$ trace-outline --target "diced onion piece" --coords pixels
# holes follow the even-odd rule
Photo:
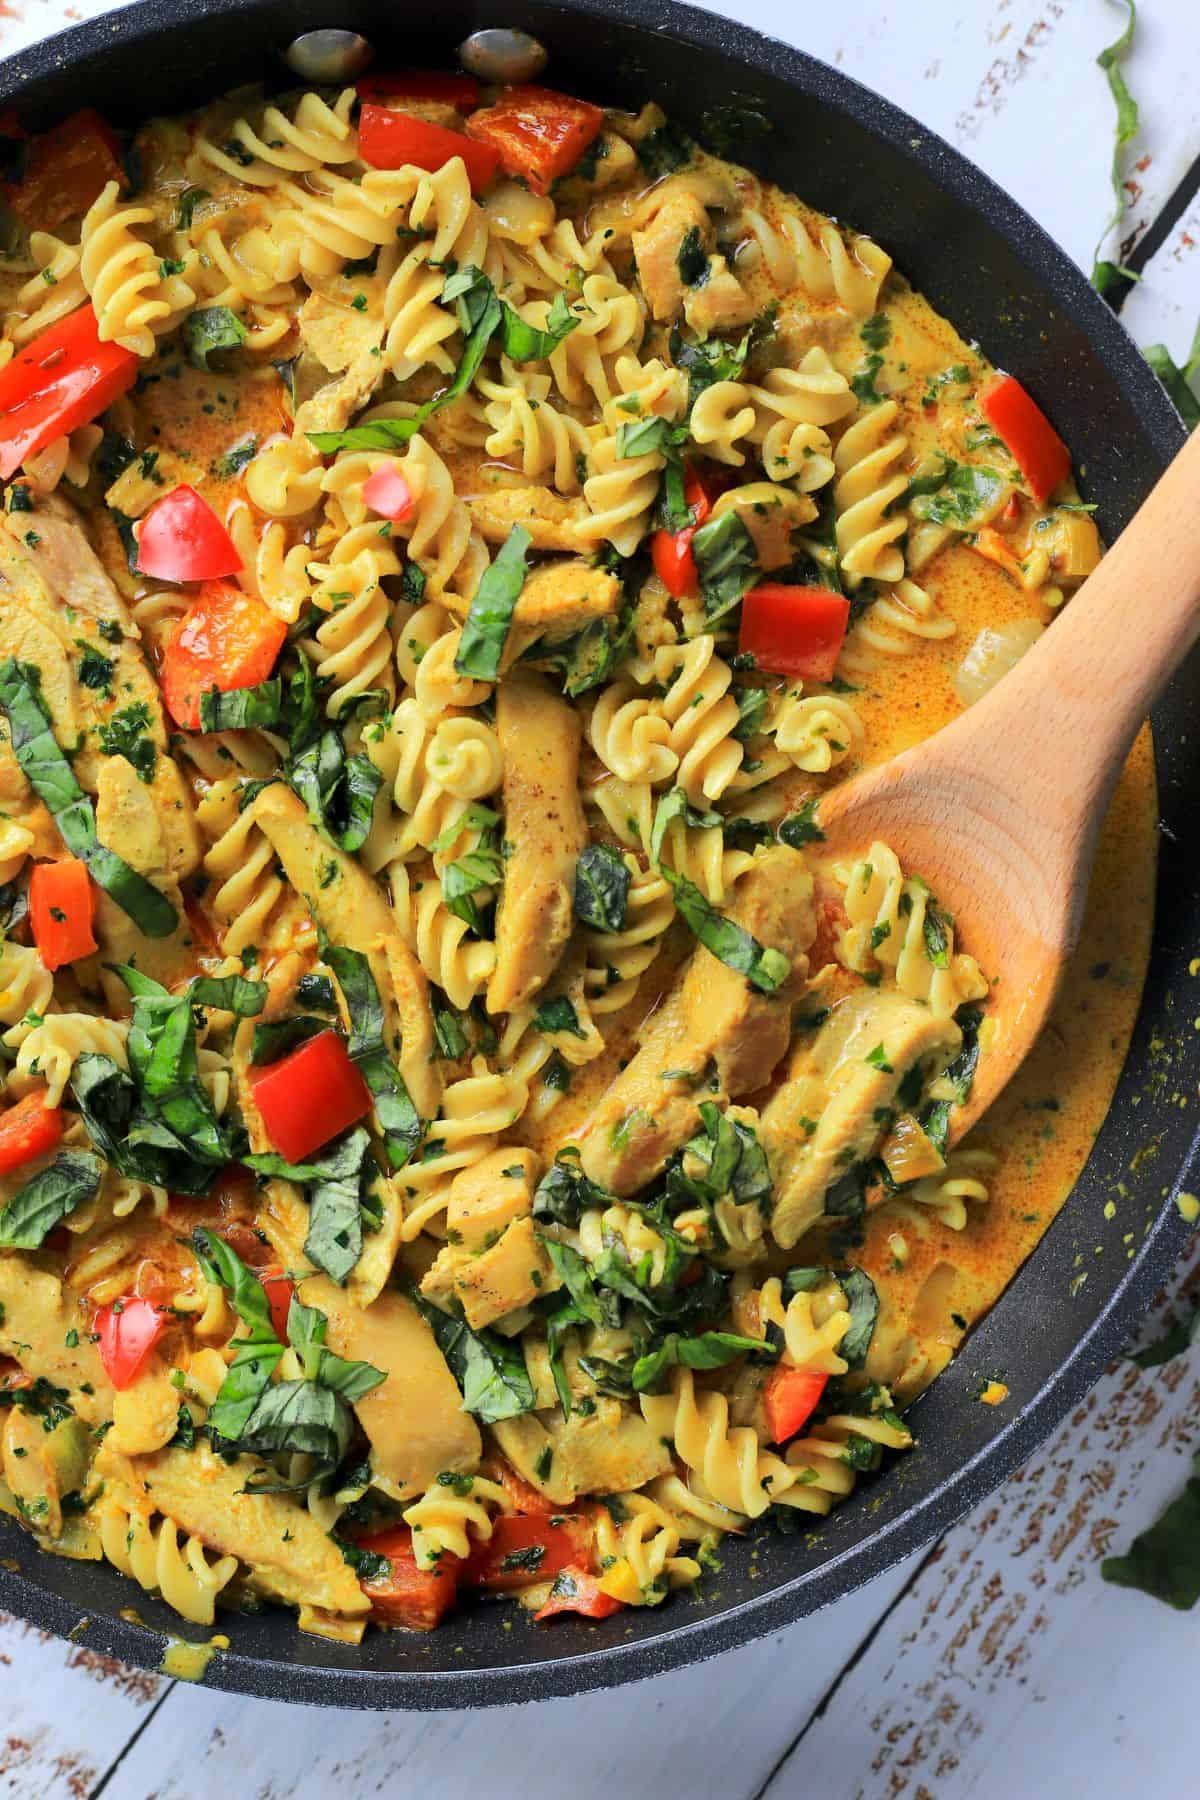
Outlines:
[[[1046,626],[1030,616],[996,628],[986,628],[976,637],[953,678],[954,691],[965,707],[976,703],[1006,674],[1011,670],[1043,634]]]

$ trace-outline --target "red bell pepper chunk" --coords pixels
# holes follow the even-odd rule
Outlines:
[[[573,1613],[593,1619],[605,1618],[623,1609],[623,1602],[602,1591],[596,1577],[576,1564],[563,1569],[556,1578],[550,1594],[543,1606],[533,1615],[536,1623],[562,1613]]]
[[[181,484],[155,502],[135,529],[138,546],[137,571],[171,582],[206,581],[238,573],[243,563],[228,532],[208,503],[189,484]]]
[[[395,1526],[357,1540],[357,1548],[386,1558],[390,1566],[388,1574],[360,1577],[360,1586],[371,1601],[373,1614],[380,1623],[431,1631],[455,1604],[459,1559],[449,1555],[440,1556],[435,1569],[423,1570],[417,1566],[412,1546],[412,1532],[407,1526]]]
[[[69,857],[57,862],[36,865],[31,876],[29,891],[30,916],[34,940],[43,963],[48,970],[54,971],[96,951],[97,944],[93,931],[94,896],[86,867],[80,860]]]
[[[505,1515],[496,1520],[491,1539],[477,1545],[463,1564],[460,1579],[464,1585],[480,1585],[492,1590],[513,1590],[554,1577],[571,1566],[590,1563],[593,1534],[591,1522],[579,1515],[535,1515]]]
[[[696,530],[708,520],[715,499],[721,490],[715,479],[702,473],[693,464],[685,468],[684,489],[685,499],[693,515],[693,524],[677,532],[661,529],[653,535],[651,546],[652,558],[656,573],[673,597],[680,598],[698,593],[699,577],[691,547]]]
[[[772,1371],[762,1393],[770,1443],[781,1444],[793,1437],[809,1419],[820,1400],[828,1379],[825,1374],[787,1366],[779,1366]]]
[[[268,1134],[277,1151],[292,1163],[301,1162],[360,1119],[372,1108],[371,1094],[361,1073],[351,1059],[341,1039],[331,1030],[319,1034],[276,1062],[252,1075],[253,1096]]]
[[[65,1120],[62,1109],[45,1105],[47,1089],[43,1086],[32,1090],[16,1104],[0,1115],[0,1175],[8,1174],[36,1158],[57,1148],[64,1134]]]
[[[261,1273],[259,1278],[267,1297],[272,1322],[276,1335],[284,1345],[288,1342],[287,1323],[292,1299],[296,1291],[294,1282],[282,1270],[269,1270]]]
[[[394,521],[401,521],[408,517],[415,505],[415,498],[406,480],[392,460],[376,469],[363,485],[362,499],[375,513]]]
[[[207,581],[176,627],[165,648],[159,679],[164,701],[175,722],[194,731],[201,726],[201,697],[214,687],[225,693],[252,686],[268,678],[287,635],[287,626],[262,600],[227,581]]]
[[[115,343],[100,343],[96,314],[88,303],[42,333],[0,371],[0,478],[9,479],[29,456],[36,454],[56,438],[92,421],[133,385],[138,369],[138,355]]]
[[[170,1315],[139,1295],[130,1295],[97,1309],[94,1320],[100,1359],[115,1389],[123,1390],[130,1386],[140,1371],[150,1351],[169,1326]]]
[[[832,680],[849,621],[849,600],[825,588],[764,583],[749,591],[743,599],[738,652],[752,654],[760,670],[810,680]]]
[[[1043,504],[1070,473],[1070,453],[1044,413],[1020,383],[1012,376],[1000,372],[979,393],[981,413],[1010,450],[1038,504]]]
[[[417,70],[406,70],[393,73],[373,73],[362,78],[355,84],[361,101],[372,102],[386,98],[441,102],[464,112],[478,104],[480,86],[476,79],[462,72]]]
[[[507,87],[494,105],[469,116],[466,129],[472,137],[495,148],[507,174],[524,180],[533,192],[545,196],[553,183],[574,168],[603,125],[603,110],[587,102],[534,84]]]
[[[500,153],[490,145],[474,142],[463,134],[405,113],[368,103],[362,106],[359,124],[359,153],[362,161],[374,168],[393,170],[409,165],[432,172],[442,169],[454,156],[462,157],[473,192],[479,192],[493,180],[500,163]]]
[[[5,199],[27,227],[53,232],[68,220],[86,212],[110,180],[125,185],[117,137],[99,113],[87,106],[30,141],[21,178],[13,185],[6,184]]]

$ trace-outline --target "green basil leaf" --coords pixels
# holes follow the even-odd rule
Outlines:
[[[439,1055],[446,1060],[456,1060],[466,1054],[469,1046],[467,1037],[457,1016],[451,1008],[434,1004],[434,1023]]]
[[[296,999],[301,1005],[322,1013],[333,1016],[337,1015],[338,1004],[333,982],[329,976],[313,972],[301,977],[296,988]]]
[[[174,907],[162,893],[114,852],[98,842],[92,804],[79,785],[66,758],[55,739],[49,712],[42,697],[40,670],[10,657],[0,664],[0,707],[8,717],[13,752],[23,773],[53,815],[67,849],[86,864],[92,877],[125,912],[145,936],[159,938],[172,935],[179,921]]]
[[[238,1443],[283,1354],[284,1347],[274,1331],[267,1294],[260,1280],[225,1242],[206,1228],[197,1228],[191,1241],[206,1278],[224,1287],[247,1333],[234,1339],[235,1355],[205,1422],[216,1436]]]
[[[1135,0],[1125,0],[1128,10],[1128,18],[1124,28],[1116,40],[1099,53],[1096,64],[1105,74],[1116,109],[1116,128],[1110,170],[1110,179],[1115,201],[1114,211],[1107,222],[1096,249],[1097,263],[1092,275],[1093,284],[1103,292],[1105,279],[1098,273],[1107,266],[1099,262],[1099,252],[1108,234],[1123,218],[1128,198],[1122,164],[1124,149],[1139,130],[1139,110],[1125,79],[1122,60],[1132,44],[1136,21]]]
[[[594,844],[585,847],[577,860],[574,890],[574,913],[579,922],[601,931],[611,933],[621,932],[625,924],[631,875],[622,856],[609,846]]]
[[[663,452],[667,446],[671,428],[666,419],[655,416],[619,425],[617,433],[616,455],[618,459],[630,459],[650,454]]]
[[[812,799],[803,803],[797,812],[786,817],[779,825],[777,834],[781,842],[795,849],[800,849],[811,843],[825,841],[825,834],[817,822],[818,799]]]
[[[384,1010],[378,987],[365,954],[346,947],[330,945],[324,953],[341,989],[352,1028],[348,1050],[367,1083],[375,1103],[375,1112],[391,1168],[402,1169],[415,1153],[424,1134],[424,1125],[408,1093],[406,1084],[390,1058],[384,1040]]]
[[[648,177],[654,181],[688,163],[695,153],[695,142],[678,127],[670,123],[664,123],[641,140],[635,147],[636,154]]]
[[[1130,1359],[1140,1367],[1146,1369],[1162,1365],[1187,1351],[1200,1333],[1200,1307],[1196,1307],[1188,1320],[1173,1324],[1162,1336],[1131,1355]]]
[[[708,521],[697,530],[691,545],[699,576],[707,623],[711,625],[740,603],[745,593],[756,581],[759,571],[754,543],[745,525],[733,510]]]
[[[177,230],[186,231],[191,228],[196,208],[199,204],[210,197],[209,191],[199,187],[192,187],[182,192],[177,202],[175,224]]]
[[[202,694],[200,702],[200,730],[205,733],[249,729],[269,729],[281,723],[283,704],[283,685],[280,677],[274,677],[252,687],[223,691],[214,686]]]
[[[357,1264],[363,1248],[363,1197],[377,1176],[368,1132],[361,1126],[353,1128],[311,1160],[297,1165],[274,1153],[249,1154],[242,1160],[256,1172],[292,1181],[306,1188],[310,1211],[309,1226],[303,1249],[311,1261],[341,1286]]]
[[[52,1163],[32,1177],[0,1210],[0,1249],[36,1249],[62,1220],[95,1196],[103,1173],[103,1162],[88,1152],[67,1151],[60,1154]]]
[[[173,996],[162,986],[129,966],[113,965],[134,997],[127,1046],[129,1066],[143,1103],[193,1155],[215,1164],[228,1160],[232,1151],[199,1075],[195,1021],[189,996]]]
[[[1180,1610],[1191,1610],[1200,1598],[1200,1452],[1192,1458],[1193,1473],[1180,1493],[1147,1529],[1135,1537],[1126,1555],[1105,1558],[1101,1563],[1101,1577],[1109,1583],[1135,1589]]]
[[[333,1390],[306,1379],[275,1382],[264,1389],[244,1425],[239,1440],[243,1448],[263,1455],[302,1454],[314,1457],[323,1472],[336,1467],[347,1451],[353,1431],[353,1416],[347,1403]],[[263,1485],[256,1491],[272,1491]]]
[[[685,286],[697,288],[705,284],[710,274],[710,265],[699,227],[692,225],[683,235],[676,254],[676,265],[681,280]]]
[[[845,1295],[852,1322],[839,1347],[839,1352],[853,1368],[863,1367],[875,1331],[880,1309],[879,1297],[874,1283],[864,1270],[856,1266],[834,1274]]]
[[[731,734],[740,741],[746,742],[761,731],[768,707],[768,693],[764,688],[748,686],[733,689],[739,710],[739,719]]]
[[[466,337],[463,354],[451,384],[436,397],[423,403],[410,418],[378,421],[340,431],[307,433],[310,441],[325,455],[345,449],[391,449],[411,439],[433,412],[465,393],[474,379],[490,341],[501,322],[501,305],[487,277],[471,265],[450,278],[443,291],[442,300],[458,299]]]
[[[551,1036],[564,1034],[584,1039],[586,1034],[580,1025],[575,1007],[564,994],[541,1000],[535,1012],[534,1019],[535,1027],[544,1035]]]
[[[442,871],[441,880],[443,899],[448,910],[466,922],[477,935],[483,935],[483,915],[474,896],[482,890],[492,888],[503,881],[504,865],[498,852],[482,845],[449,865]]]
[[[651,833],[650,858],[656,865],[660,860],[664,841],[670,824],[678,818],[689,828],[705,830],[720,828],[724,824],[721,815],[714,811],[704,811],[693,808],[684,789],[677,787],[664,796],[657,805]]]
[[[523,526],[515,525],[492,563],[480,581],[464,624],[454,667],[457,672],[485,681],[495,681],[498,677],[505,644],[528,571],[526,554],[532,542],[530,534]]]
[[[534,1410],[535,1396],[519,1341],[506,1340],[493,1331],[473,1332],[464,1321],[441,1311],[415,1292],[412,1297],[429,1326],[463,1394],[463,1408],[488,1425]]]
[[[1165,345],[1155,344],[1145,348],[1143,354],[1146,361],[1162,383],[1189,431],[1200,425],[1200,402],[1190,385],[1191,379],[1187,369],[1179,369]],[[1193,361],[1197,348],[1193,345]]]
[[[632,1367],[632,1389],[637,1392],[654,1391],[671,1367],[680,1366],[696,1370],[709,1370],[722,1367],[741,1356],[752,1355],[760,1359],[773,1360],[779,1351],[765,1340],[723,1331],[708,1331],[693,1337],[685,1337],[670,1332],[652,1351],[639,1357]]]
[[[248,334],[245,325],[227,306],[213,306],[192,311],[185,320],[183,330],[190,360],[195,367],[206,371],[210,370],[209,357],[216,352],[236,348],[245,342]]]
[[[961,1008],[956,1019],[962,1031],[962,1044],[958,1054],[943,1073],[943,1079],[949,1082],[955,1090],[955,1099],[933,1102],[919,1121],[936,1148],[944,1153],[948,1143],[950,1114],[955,1103],[964,1103],[969,1097],[980,1054],[980,1031],[984,1015],[976,1008]]]
[[[387,1373],[362,1360],[346,1360],[325,1349],[320,1359],[317,1378],[320,1384],[352,1405],[387,1380]]]
[[[511,361],[518,364],[548,358],[565,338],[578,326],[580,320],[572,314],[564,294],[559,292],[548,313],[546,330],[528,325],[507,302],[502,301],[502,350]]]
[[[593,1208],[606,1208],[614,1203],[615,1196],[592,1181],[583,1171],[576,1159],[561,1153],[537,1186],[533,1202],[533,1217],[540,1221],[552,1221],[572,1229],[577,1228],[583,1211]]]
[[[993,470],[970,464],[954,464],[944,484],[932,494],[918,494],[911,503],[913,517],[933,523],[968,531],[993,512],[1006,484],[1003,477]]]
[[[329,1020],[309,1015],[297,1015],[263,1023],[256,1026],[253,1036],[250,1057],[251,1066],[264,1066],[280,1060],[301,1044],[330,1029]]]
[[[239,974],[221,977],[197,977],[190,983],[186,997],[190,1003],[229,1012],[240,1018],[251,1018],[261,1013],[268,1000],[268,987],[266,982],[252,980]]]
[[[727,966],[743,975],[761,992],[773,994],[787,978],[791,969],[790,961],[782,952],[763,945],[739,924],[714,909],[699,888],[685,876],[661,866],[659,870],[672,888],[676,909],[702,945]]]
[[[289,784],[304,803],[310,822],[327,840],[348,853],[358,851],[366,841],[371,828],[375,796],[382,781],[381,770],[364,755],[347,756],[341,735],[330,727],[312,746],[290,760],[283,771]]]

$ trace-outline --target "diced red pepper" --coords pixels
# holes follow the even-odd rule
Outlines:
[[[97,944],[93,931],[94,896],[86,867],[80,860],[68,857],[58,862],[37,864],[32,873],[29,889],[30,916],[34,940],[43,963],[48,970],[54,971],[96,951]]]
[[[9,479],[26,459],[57,439],[92,421],[132,386],[137,375],[138,355],[115,343],[100,343],[96,313],[87,303],[45,331],[0,369],[0,478]]]
[[[129,1387],[137,1376],[153,1346],[168,1328],[171,1315],[139,1295],[130,1295],[97,1309],[93,1327],[97,1334],[100,1359],[114,1387],[119,1391]]]
[[[0,1175],[8,1174],[38,1157],[56,1149],[64,1134],[65,1120],[62,1109],[45,1105],[48,1089],[43,1086],[31,1090],[17,1104],[0,1114]]]
[[[463,1563],[460,1578],[464,1585],[480,1585],[492,1590],[515,1590],[556,1576],[570,1566],[590,1563],[593,1534],[592,1523],[581,1515],[545,1515],[506,1515],[496,1519],[491,1539],[475,1546],[470,1557]]]
[[[738,652],[752,654],[761,671],[828,682],[833,678],[849,622],[849,600],[821,586],[793,586],[771,583],[753,588],[743,599]]]
[[[359,155],[372,168],[392,170],[412,166],[432,172],[442,169],[454,156],[462,157],[473,192],[479,192],[495,178],[500,162],[499,152],[489,145],[476,142],[462,134],[416,116],[367,103],[361,109],[359,128]]]
[[[376,469],[362,486],[362,497],[367,506],[381,516],[397,522],[407,518],[415,506],[415,498],[407,481],[393,461],[388,461]]]
[[[242,560],[228,532],[208,503],[189,484],[181,484],[154,503],[136,528],[138,571],[171,582],[206,581],[235,574],[242,568]]]
[[[602,128],[604,116],[602,109],[579,99],[534,84],[507,87],[495,104],[468,117],[467,130],[472,137],[495,148],[507,174],[525,180],[530,189],[541,196],[547,194],[553,182],[571,171]]]
[[[506,1459],[497,1455],[485,1468],[485,1473],[504,1487],[510,1510],[515,1513],[538,1517],[546,1517],[558,1511],[552,1502],[539,1490],[524,1480]]]
[[[1010,375],[999,373],[979,393],[981,413],[1010,450],[1038,504],[1043,504],[1070,473],[1070,453],[1042,410],[1018,381]]]
[[[763,1390],[763,1401],[770,1442],[780,1445],[793,1437],[810,1418],[820,1400],[828,1379],[825,1374],[787,1366],[778,1366],[772,1372]]]
[[[480,86],[476,79],[462,72],[415,70],[406,70],[393,73],[372,73],[360,79],[356,84],[358,95],[363,102],[372,102],[387,98],[441,102],[464,112],[478,104]]]
[[[294,1282],[282,1270],[269,1270],[261,1272],[259,1278],[267,1296],[272,1322],[276,1335],[284,1345],[288,1342],[287,1323],[292,1300],[296,1291]]]
[[[562,1613],[573,1613],[596,1620],[607,1617],[623,1609],[623,1602],[603,1592],[596,1577],[583,1567],[571,1565],[560,1572],[545,1603],[534,1615],[535,1621],[539,1622]]]
[[[84,214],[111,180],[125,185],[117,138],[105,120],[91,107],[79,110],[47,132],[36,135],[30,142],[22,175],[14,185],[5,184],[5,199],[27,228],[55,232],[64,222]]]
[[[388,1558],[390,1568],[386,1575],[360,1578],[360,1586],[371,1601],[373,1615],[381,1624],[431,1631],[455,1605],[459,1559],[449,1555],[440,1556],[435,1569],[423,1570],[417,1566],[412,1546],[412,1533],[408,1526],[395,1526],[357,1540],[357,1548]]]
[[[286,1056],[254,1073],[251,1078],[254,1099],[266,1130],[277,1151],[291,1163],[300,1163],[364,1116],[371,1109],[371,1095],[364,1078],[348,1054],[343,1041],[332,1031],[323,1032],[308,1040]]]
[[[180,620],[166,646],[159,681],[166,706],[177,724],[196,731],[201,727],[201,697],[214,687],[225,693],[253,686],[268,678],[287,635],[287,625],[259,598],[226,581],[206,581],[194,602]]]
[[[693,514],[693,524],[677,532],[661,529],[654,533],[651,544],[652,558],[657,575],[673,597],[680,598],[696,594],[699,587],[699,577],[691,547],[696,530],[705,523],[721,490],[720,482],[690,463],[685,469],[684,487],[685,499]]]

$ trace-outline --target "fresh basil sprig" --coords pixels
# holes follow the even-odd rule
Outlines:
[[[348,1049],[371,1091],[388,1161],[393,1169],[401,1169],[409,1162],[419,1146],[425,1128],[400,1073],[389,1056],[384,1037],[384,1008],[367,956],[345,946],[328,945],[324,956],[341,989],[352,1028]]]
[[[502,301],[502,348],[505,355],[515,364],[547,359],[579,324],[581,319],[573,315],[564,294],[559,292],[548,311],[546,329],[540,329],[529,324],[506,302]]]
[[[490,1330],[474,1332],[463,1319],[444,1312],[414,1293],[412,1298],[428,1324],[463,1394],[463,1409],[489,1424],[524,1414],[534,1409],[535,1394],[519,1342],[509,1340]]]
[[[593,844],[585,847],[577,860],[574,890],[574,913],[580,922],[594,929],[609,933],[621,932],[625,924],[631,875],[622,856],[608,845]]]
[[[676,909],[701,944],[728,967],[746,976],[751,985],[766,994],[774,993],[790,974],[791,962],[782,952],[763,945],[743,927],[714,909],[699,887],[685,876],[660,865],[660,872],[672,888]]]
[[[0,1249],[37,1249],[61,1221],[93,1198],[98,1190],[104,1166],[99,1158],[87,1152],[63,1151],[53,1162],[33,1176],[0,1210]]]
[[[171,935],[178,923],[177,911],[165,895],[98,839],[93,804],[80,785],[54,735],[50,714],[42,697],[40,671],[34,665],[9,657],[0,664],[0,706],[7,715],[13,751],[22,772],[52,814],[67,849],[86,864],[93,880],[125,911],[145,937],[160,938]]]
[[[522,525],[514,525],[495,559],[481,578],[464,623],[454,666],[457,672],[483,681],[495,681],[499,675],[505,644],[528,571],[526,556],[532,542],[530,534]]]

